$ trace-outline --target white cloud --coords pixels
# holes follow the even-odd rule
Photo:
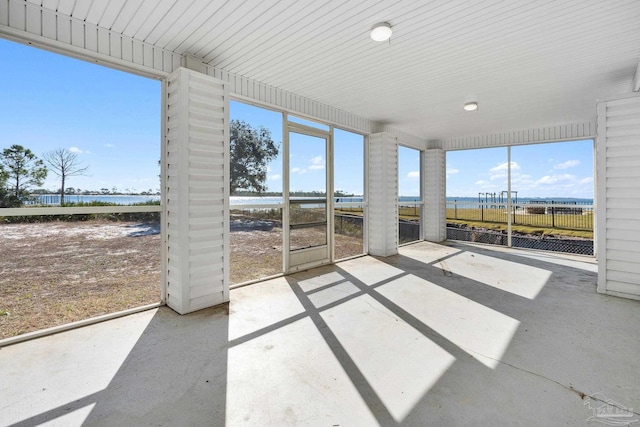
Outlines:
[[[590,184],[594,182],[593,177],[586,177],[588,178],[584,178],[578,183],[583,184]]]
[[[504,163],[499,164],[489,170],[490,173],[495,174],[503,172],[506,172],[508,169],[508,162],[504,162]],[[521,169],[518,163],[512,160],[511,165],[511,170],[519,170]]]
[[[325,168],[325,164],[324,160],[322,156],[316,156],[309,160],[310,166],[306,169],[311,170],[322,170]]]
[[[75,153],[79,154],[84,152],[83,151],[77,147],[73,147],[73,146],[69,148],[69,150],[71,153]]]
[[[489,182],[482,180],[480,180],[475,182],[475,185],[484,185],[489,184]]]
[[[545,184],[545,185],[561,183],[562,182],[573,181],[577,180],[575,176],[568,174],[563,174],[561,175],[547,175],[543,177],[536,181],[536,184]]]
[[[272,175],[267,178],[271,181],[279,181],[281,179],[281,175],[277,174],[273,175]]]
[[[322,156],[317,156],[311,159],[310,158],[310,163],[316,165],[324,165],[324,160]]]
[[[297,167],[295,167],[291,169],[291,173],[294,174],[305,174],[307,171],[308,170]]]
[[[554,169],[558,170],[562,170],[570,168],[576,166],[580,164],[580,160],[569,160],[555,165],[554,164]]]
[[[411,171],[407,173],[407,178],[412,179],[418,179],[420,176],[420,172],[418,171]]]
[[[103,145],[108,148],[112,148],[116,146],[113,144],[108,143]]]
[[[455,174],[458,174],[460,172],[459,169],[452,168],[448,168],[447,170],[446,168],[446,174],[447,176]]]

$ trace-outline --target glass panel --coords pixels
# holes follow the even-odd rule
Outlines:
[[[290,250],[292,251],[314,247],[327,245],[326,224],[321,225],[317,225],[300,228],[295,228],[290,230]]]
[[[230,261],[230,280],[233,285],[262,278],[282,272],[282,209],[232,209],[230,221],[230,244],[231,248]]]
[[[362,254],[364,250],[363,213],[363,205],[353,206],[343,206],[343,204],[364,201],[364,137],[358,134],[334,128],[334,200],[335,204],[334,217],[334,252],[336,260]]]
[[[0,225],[2,240],[2,255],[0,259],[0,325],[0,339],[140,306],[159,302],[161,273],[160,260],[161,239],[160,230],[160,213],[127,213],[123,214],[34,216],[28,217],[5,217]]]
[[[363,205],[356,207],[336,207],[334,217],[334,228],[335,260],[358,255],[364,253],[363,238],[364,240],[363,223]]]
[[[327,223],[327,207],[325,199],[308,199],[304,200],[290,200],[290,250],[293,250],[323,245],[327,245],[327,235],[326,231]]]
[[[400,146],[398,148],[398,159],[399,205],[398,214],[399,222],[398,243],[401,244],[416,241],[420,239],[420,209],[422,208],[414,203],[421,200],[421,182],[420,159],[420,151],[416,149]]]
[[[361,135],[337,129],[334,129],[334,199],[337,203],[344,202],[358,202],[363,200],[364,190],[364,137]]]
[[[237,171],[237,177],[232,180],[232,184],[230,201],[231,205],[248,204],[282,203],[282,113],[277,112],[235,101],[230,101],[231,136],[239,139],[243,136],[243,146],[232,144],[230,163],[232,171]],[[252,179],[246,179],[248,175]]]
[[[326,175],[326,139],[297,133],[290,132],[290,232],[290,251],[327,244],[327,214],[326,191],[327,184]]]
[[[412,201],[421,200],[420,194],[421,184],[420,161],[420,152],[419,150],[402,146],[398,147],[398,163],[399,201]]]
[[[421,206],[403,204],[399,204],[399,219],[398,242],[400,244],[416,241],[420,239],[420,216]]]

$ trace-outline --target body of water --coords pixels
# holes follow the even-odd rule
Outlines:
[[[160,195],[65,195],[65,201],[79,203],[103,202],[124,205],[130,205],[138,203],[145,203],[151,201],[160,201]],[[230,196],[231,205],[274,204],[278,204],[283,203],[283,198],[276,196],[267,196],[263,197],[255,196]],[[548,204],[552,203],[559,204],[571,204],[586,205],[593,204],[593,199],[565,198],[560,197],[556,198],[518,198],[518,203],[539,203]],[[478,198],[474,197],[446,197],[447,204],[453,205],[453,202],[458,202],[460,207],[477,208],[480,204]],[[56,205],[60,203],[60,195],[37,195],[37,203],[48,205]],[[353,197],[337,197],[333,200],[337,203],[355,203],[362,202],[363,198],[358,196]],[[399,202],[414,202],[419,200],[419,197],[405,196],[400,196]],[[506,200],[501,201],[483,200],[482,204],[506,203]],[[296,197],[297,200],[312,199],[317,199],[317,197]]]
[[[520,198],[516,199],[518,203],[564,204],[573,205],[593,205],[593,199],[571,198],[565,198],[561,197],[553,198]],[[276,204],[283,203],[283,198],[275,196],[260,197],[258,196],[230,196],[231,205],[272,204]],[[481,201],[476,197],[446,197],[447,204],[453,205],[454,202],[460,203],[460,207],[475,208],[479,208],[479,204],[495,204],[497,203],[506,204],[506,200],[501,200],[482,199]],[[355,197],[337,197],[333,200],[337,203],[353,203],[362,202],[363,198],[360,195]],[[398,197],[400,202],[412,202],[419,201],[419,197],[407,196]],[[296,199],[305,199],[305,197],[296,197]],[[308,199],[317,199],[317,197],[308,197]],[[514,197],[513,203],[516,203]]]
[[[139,203],[144,203],[152,201],[160,202],[160,195],[65,195],[65,203],[81,203],[102,202],[123,205],[131,205]],[[37,195],[36,204],[53,205],[60,205],[60,195],[50,194],[45,195]]]

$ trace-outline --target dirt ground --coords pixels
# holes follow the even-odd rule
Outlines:
[[[158,223],[92,221],[81,222],[58,222],[19,224],[0,224],[0,339],[140,306],[160,301],[161,264],[160,259],[161,240]],[[235,284],[282,272],[282,232],[279,224],[268,221],[256,222],[246,218],[239,218],[231,228],[231,283]],[[336,259],[362,254],[362,238],[336,235]]]
[[[37,330],[152,303],[160,301],[160,237],[158,224],[89,221],[85,222],[58,222],[27,224],[0,224],[0,338],[5,338]]]

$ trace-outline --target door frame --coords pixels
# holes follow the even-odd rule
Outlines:
[[[318,122],[319,125],[330,127],[327,131],[288,120],[288,113],[283,113],[283,159],[282,164],[283,174],[283,219],[282,223],[283,249],[283,268],[284,274],[295,272],[334,262],[334,216],[333,179],[333,126]],[[326,256],[301,263],[292,262],[290,246],[290,140],[289,136],[291,132],[304,135],[325,139],[325,170],[327,223]],[[300,253],[311,252],[318,248],[310,248],[308,249],[299,249]]]

